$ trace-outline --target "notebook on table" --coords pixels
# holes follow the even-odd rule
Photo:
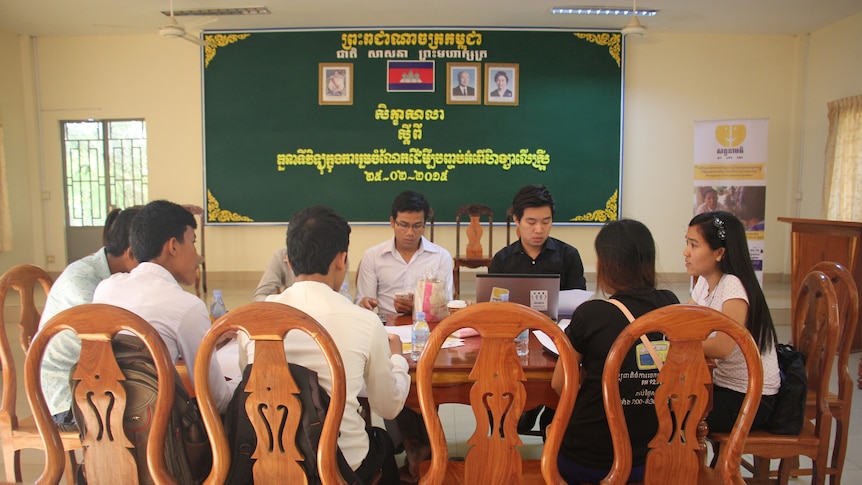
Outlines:
[[[510,302],[518,303],[534,309],[548,316],[553,320],[557,322],[560,291],[560,274],[497,274],[476,274],[476,302],[499,301],[502,293],[508,293]]]

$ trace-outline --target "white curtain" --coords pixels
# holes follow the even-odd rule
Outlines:
[[[824,185],[824,202],[825,219],[844,221],[862,221],[862,94],[841,99],[828,103],[829,132],[827,137]]]
[[[7,184],[4,142],[3,127],[0,123],[0,251],[12,251],[12,231]]]

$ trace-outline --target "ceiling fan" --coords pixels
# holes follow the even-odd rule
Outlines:
[[[644,36],[647,30],[645,26],[640,23],[637,16],[637,9],[636,0],[633,0],[633,12],[632,17],[628,23],[621,29],[622,36]]]
[[[174,15],[173,0],[170,0],[170,13],[168,23],[161,27],[158,32],[164,37],[171,38],[181,38],[200,46],[209,46],[209,43],[187,32],[185,27],[179,23]],[[216,18],[209,18],[195,24],[193,26],[201,26],[216,21]]]

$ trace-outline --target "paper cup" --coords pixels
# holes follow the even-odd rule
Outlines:
[[[461,309],[466,308],[467,304],[465,300],[451,300],[447,305],[449,313],[452,314]]]

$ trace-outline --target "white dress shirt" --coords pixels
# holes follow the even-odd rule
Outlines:
[[[339,446],[346,460],[355,471],[368,454],[369,442],[364,419],[360,416],[357,396],[362,388],[366,387],[371,411],[385,419],[393,419],[402,409],[410,388],[409,366],[403,355],[391,355],[387,334],[377,315],[356,305],[323,283],[314,281],[299,281],[280,294],[268,296],[267,301],[282,303],[307,313],[323,326],[333,339],[341,355],[346,375],[346,403],[338,440]],[[285,339],[285,353],[289,362],[301,365],[316,372],[321,386],[331,394],[331,375],[322,353],[310,337],[299,331],[291,331]],[[238,332],[240,363],[241,368],[254,361],[254,346],[243,332]]]
[[[355,302],[359,303],[363,297],[377,298],[379,313],[397,314],[394,304],[394,294],[401,292],[414,293],[417,281],[430,275],[445,282],[447,301],[452,299],[453,287],[453,260],[451,254],[445,249],[429,241],[423,235],[418,249],[407,263],[395,247],[395,239],[391,238],[367,250],[363,256],[358,269],[357,288]]]
[[[115,305],[135,313],[150,324],[161,336],[174,363],[181,357],[186,361],[190,380],[194,383],[194,363],[200,342],[211,325],[210,317],[204,302],[181,287],[170,272],[159,264],[144,262],[129,273],[117,273],[98,285],[92,302]],[[209,382],[214,402],[220,413],[224,412],[238,382],[226,380],[214,353],[209,366]]]

